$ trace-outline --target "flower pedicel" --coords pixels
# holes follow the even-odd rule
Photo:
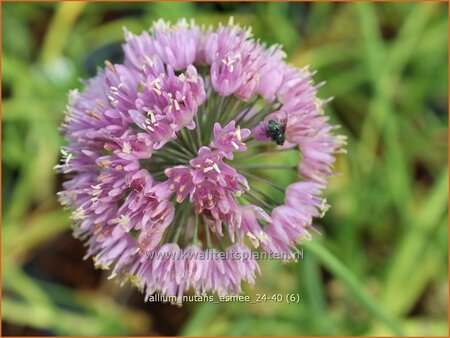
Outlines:
[[[328,207],[321,194],[332,171],[331,166],[345,139],[332,134],[334,129],[323,112],[325,101],[316,98],[317,86],[313,85],[310,71],[287,66],[280,46],[266,47],[253,39],[249,30],[230,23],[215,30],[181,20],[175,25],[162,21],[155,22],[149,32],[136,36],[125,30],[124,63],[114,65],[107,61],[97,76],[87,81],[82,92],[71,90],[62,131],[69,145],[62,147],[63,159],[56,169],[69,177],[59,195],[61,203],[72,210],[74,234],[85,242],[88,248],[87,257],[92,256],[97,267],[112,270],[111,276],[123,282],[129,280],[145,292],[147,298],[155,292],[179,299],[189,289],[199,295],[209,291],[224,295],[240,293],[243,280],[253,284],[260,270],[251,250],[261,250],[282,255],[285,259],[294,258],[295,246],[303,239],[309,239],[314,217],[321,217]],[[297,166],[299,180],[284,189],[272,180],[265,178],[264,169],[276,170],[280,175],[293,166],[272,165],[270,158],[284,151],[294,151],[301,160]],[[285,192],[284,203],[276,200],[270,189]],[[265,157],[271,164],[253,164],[255,159]],[[221,255],[201,256],[207,251]]]

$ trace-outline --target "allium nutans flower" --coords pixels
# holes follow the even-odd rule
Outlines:
[[[221,25],[215,30],[181,20],[175,25],[162,21],[155,22],[149,32],[136,36],[125,29],[124,64],[112,64],[107,61],[98,75],[84,83],[84,90],[71,90],[62,129],[68,144],[62,147],[63,158],[57,169],[69,177],[59,195],[61,203],[72,210],[74,234],[87,243],[87,257],[92,256],[97,267],[111,270],[111,275],[121,282],[130,281],[144,291],[147,298],[155,292],[180,299],[189,289],[199,295],[210,292],[226,295],[240,293],[243,280],[253,284],[260,271],[252,250],[281,254],[284,259],[293,258],[298,242],[309,239],[314,217],[321,217],[328,207],[321,194],[332,171],[331,167],[345,139],[332,134],[335,126],[330,125],[323,111],[325,100],[319,99],[308,68],[297,69],[285,63],[283,50],[277,45],[268,48],[252,38],[251,31],[234,24]],[[283,163],[283,159],[297,157],[299,164]],[[297,177],[298,182],[280,184],[290,177]],[[202,256],[206,252],[223,254]]]

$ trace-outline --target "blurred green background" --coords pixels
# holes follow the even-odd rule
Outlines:
[[[2,3],[2,291],[2,335],[371,335],[448,335],[448,139],[448,24],[447,3]],[[249,295],[299,293],[302,298],[299,304],[269,302],[257,304],[233,303],[190,303],[179,307],[157,303],[144,303],[142,295],[128,287],[119,288],[100,271],[95,270],[91,260],[83,261],[84,247],[71,236],[68,214],[58,205],[55,195],[64,179],[51,170],[58,161],[61,138],[57,129],[62,118],[69,88],[82,88],[78,79],[91,77],[106,58],[116,61],[121,59],[122,25],[137,33],[148,28],[154,19],[195,18],[198,23],[214,24],[227,21],[231,14],[239,24],[252,25],[255,36],[268,43],[283,43],[290,62],[300,67],[309,64],[317,73],[315,81],[328,81],[320,90],[321,97],[336,97],[326,110],[348,138],[348,155],[338,157],[336,168],[342,175],[332,178],[326,196],[333,207],[319,223],[322,233],[304,246],[304,260],[297,263],[261,262],[262,274],[254,288],[245,288]]]

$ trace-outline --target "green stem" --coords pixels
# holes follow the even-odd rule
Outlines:
[[[204,228],[206,235],[207,245],[208,249],[212,249],[213,247],[211,239],[211,236],[209,227],[205,222],[204,224]]]
[[[254,175],[248,172],[244,171],[239,171],[246,176],[247,176],[260,181],[272,187],[273,187],[281,192],[285,193],[285,188],[282,187],[273,182],[256,175]]]
[[[279,106],[276,102],[275,104],[268,105],[258,112],[245,122],[245,126],[250,129],[253,129],[258,123],[262,121],[270,114],[275,111],[279,108]]]
[[[224,108],[221,112],[218,120],[219,122],[222,126],[227,124],[228,120],[229,115],[233,116],[233,113],[242,103],[243,102],[235,98],[233,101],[232,97],[233,98],[231,95],[230,97],[227,101],[227,103]]]
[[[201,129],[201,125],[199,120],[198,113],[195,116],[195,122],[196,126],[195,131],[196,129],[197,143],[198,143],[197,146],[198,150],[202,145],[202,140]]]
[[[176,146],[187,155],[190,157],[195,156],[197,152],[196,151],[195,146],[189,142],[185,133],[186,133],[184,128],[178,133],[177,138],[178,142],[174,142],[170,144]]]
[[[238,125],[248,114],[255,106],[257,103],[258,99],[256,99],[250,104],[249,104],[245,107],[244,108],[245,110],[241,115],[236,121],[236,125]]]
[[[215,234],[217,241],[219,245],[219,248],[224,252],[226,251],[223,242],[222,244],[222,240],[218,233],[216,232]]]
[[[172,223],[177,227],[175,231],[172,233],[170,242],[175,243],[177,243],[182,229],[186,228],[187,221],[185,224],[182,223],[186,215],[190,209],[186,206],[188,205],[184,203],[180,205],[179,204],[179,208],[177,218],[176,216],[177,222],[175,223],[176,222]]]
[[[193,235],[193,246],[198,246],[198,238],[199,220],[199,216],[196,212],[195,215],[195,225]]]
[[[177,156],[181,159],[184,160],[188,161],[192,158],[192,154],[191,154],[188,152],[183,152],[179,150],[173,148],[169,146],[168,147],[164,147],[164,149],[158,152],[158,156],[164,157],[165,156],[168,158],[173,160],[173,157],[170,157],[170,155],[162,155],[162,153],[167,152]]]
[[[192,146],[192,149],[195,154],[197,154],[198,150],[201,146],[201,144],[197,146],[195,141],[190,130],[187,130],[186,132],[188,139],[188,140]]]
[[[69,38],[72,31],[77,20],[82,13],[87,3],[88,2],[79,2],[69,3],[63,2],[58,5],[55,15],[52,18],[48,29],[44,39],[43,46],[40,57],[43,63],[48,63],[58,58],[63,54],[64,48],[71,39]]]
[[[258,189],[254,187],[252,187],[251,190],[254,191],[260,195],[266,200],[271,202],[275,205],[283,204],[279,201],[278,201],[268,194],[263,191]]]
[[[241,165],[235,165],[235,168],[239,168],[258,169],[263,169],[272,170],[270,169],[277,170],[290,170],[298,168],[296,167],[298,166],[288,165],[247,165],[243,164]]]
[[[150,170],[150,174],[154,177],[152,178],[155,178],[155,176],[165,175],[164,172],[164,170],[160,170],[160,171],[151,172]]]
[[[212,135],[213,127],[216,121],[218,121],[224,107],[225,103],[229,100],[231,96],[223,97],[225,96],[220,96],[219,99],[218,109],[208,109],[207,112],[207,116],[208,114],[206,121],[204,125],[205,135],[205,139],[203,140],[203,144],[207,145],[210,141]],[[215,105],[212,106],[215,107]]]
[[[235,163],[238,161],[248,160],[248,159],[260,156],[265,156],[268,154],[274,153],[278,153],[291,151],[295,151],[299,152],[297,148],[284,148],[274,147],[268,148],[265,146],[261,146],[261,144],[255,143],[253,142],[254,138],[253,140],[252,138],[252,142],[246,141],[247,149],[255,151],[256,152],[243,156],[239,154],[243,154],[242,153],[238,153],[234,159]]]
[[[219,122],[226,113],[228,110],[228,106],[230,102],[230,98],[233,96],[228,96],[226,97],[222,97],[224,100],[221,99],[219,106],[218,112],[218,116],[216,120]]]
[[[273,208],[274,206],[269,204],[265,201],[250,191],[247,191],[245,195],[243,195],[245,199],[246,199],[251,203],[259,204],[259,206],[263,206],[266,210],[270,212]]]

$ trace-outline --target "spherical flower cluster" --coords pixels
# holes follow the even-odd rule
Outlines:
[[[250,31],[230,22],[215,29],[196,26],[194,22],[180,21],[174,25],[163,21],[155,22],[149,32],[136,36],[125,30],[124,61],[121,65],[105,61],[105,68],[85,83],[84,91],[71,90],[62,129],[68,144],[62,148],[63,157],[57,169],[69,177],[59,195],[61,203],[71,209],[75,235],[85,241],[88,249],[87,257],[92,256],[97,267],[112,270],[111,276],[122,282],[130,281],[145,292],[147,298],[155,292],[180,298],[188,289],[197,294],[213,292],[223,295],[240,293],[243,280],[253,284],[260,268],[251,255],[238,255],[231,259],[229,253],[247,254],[254,250],[283,254],[286,259],[293,258],[298,242],[309,239],[314,217],[321,217],[328,207],[321,194],[332,171],[331,167],[344,142],[343,138],[332,134],[334,129],[323,112],[324,101],[316,97],[317,89],[307,68],[299,70],[285,63],[281,46],[266,47],[253,39]],[[298,181],[286,187],[267,175],[269,169],[278,174],[298,170]],[[274,165],[272,159],[287,152],[300,159],[298,165]],[[206,259],[198,256],[206,250],[214,250],[226,255]]]

